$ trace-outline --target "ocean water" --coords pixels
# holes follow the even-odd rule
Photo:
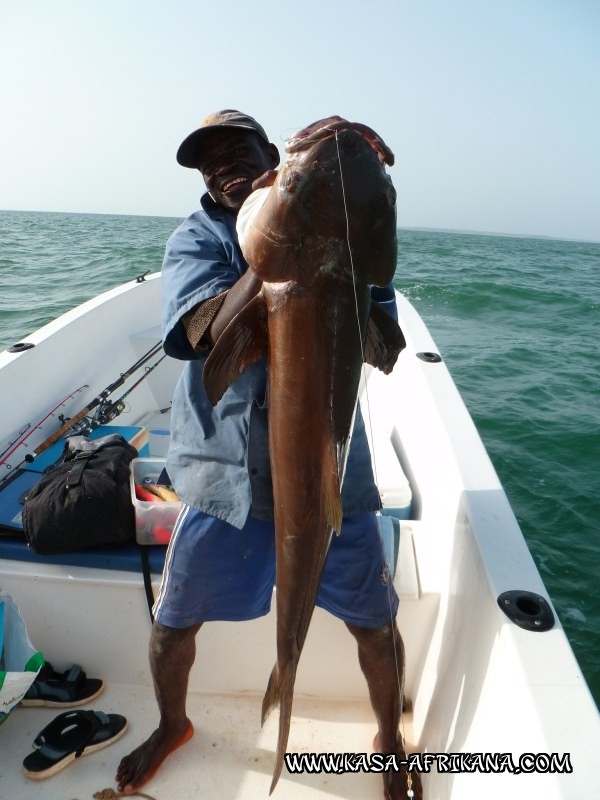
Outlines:
[[[495,466],[596,702],[600,701],[600,355],[598,346],[600,294],[600,244],[533,238],[400,229],[396,283],[424,317],[470,411]],[[0,211],[0,350],[8,347],[54,317],[101,292],[145,272],[160,270],[165,241],[180,220],[169,218]]]

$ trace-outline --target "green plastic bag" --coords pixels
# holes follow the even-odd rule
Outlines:
[[[29,638],[25,623],[13,598],[5,592],[0,592],[0,724],[5,721],[12,710],[21,700],[35,679],[44,662],[42,654],[34,648]]]

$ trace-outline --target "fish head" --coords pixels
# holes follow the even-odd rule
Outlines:
[[[286,145],[287,157],[266,197],[239,241],[245,258],[261,280],[271,282],[294,280],[301,283],[310,283],[325,269],[334,269],[341,279],[349,276],[350,254],[363,282],[385,285],[391,281],[396,267],[396,192],[385,167],[395,161],[392,152],[372,129],[358,123],[351,123],[338,117],[331,117],[312,124],[292,137]]]
[[[286,148],[286,153],[295,153],[308,149],[314,144],[329,138],[343,131],[353,131],[361,135],[370,145],[376,154],[381,164],[393,166],[395,159],[393,153],[383,140],[372,128],[360,123],[350,122],[338,116],[332,116],[313,123],[295,134],[287,141]]]

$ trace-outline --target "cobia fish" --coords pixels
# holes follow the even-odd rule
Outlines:
[[[280,776],[289,733],[296,670],[311,619],[332,534],[341,530],[342,508],[340,495],[363,360],[389,373],[406,342],[396,322],[371,299],[370,285],[385,286],[393,279],[397,254],[395,192],[384,165],[393,163],[393,154],[377,134],[366,126],[333,117],[316,122],[295,135],[286,145],[287,159],[266,194],[240,242],[245,259],[262,283],[260,293],[239,312],[220,337],[204,365],[204,383],[210,401],[215,405],[231,382],[260,356],[267,355],[269,442],[273,483],[276,561],[277,657],[263,702],[262,720],[276,704],[280,709],[278,744],[271,793]]]

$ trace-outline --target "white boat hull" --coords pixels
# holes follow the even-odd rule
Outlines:
[[[597,710],[557,618],[551,631],[535,632],[516,626],[499,608],[497,597],[508,590],[528,591],[549,600],[499,480],[444,363],[423,362],[416,354],[438,350],[418,315],[406,299],[398,295],[399,318],[408,343],[391,377],[369,371],[360,399],[372,439],[377,478],[385,505],[394,507],[402,490],[400,464],[408,476],[413,495],[411,518],[402,522],[396,586],[401,597],[398,621],[407,653],[405,691],[413,710],[405,715],[405,733],[411,750],[436,754],[510,754],[515,765],[523,754],[568,754],[573,771],[559,775],[432,771],[423,775],[425,798],[583,798],[600,796],[600,783],[594,762],[600,730]],[[108,688],[93,707],[127,714],[132,732],[101,755],[82,760],[42,785],[26,780],[18,768],[35,735],[54,715],[47,709],[16,709],[0,731],[8,746],[0,779],[0,797],[45,798],[86,797],[111,784],[118,760],[151,732],[157,718],[146,654],[150,622],[140,573],[0,559],[0,586],[16,598],[34,643],[57,668],[80,662],[90,675],[104,678]],[[249,623],[214,623],[203,627],[190,683],[189,714],[197,728],[196,736],[166,763],[146,790],[157,798],[267,798],[277,729],[276,715],[259,729],[260,702],[275,656],[274,604],[270,615]],[[35,347],[18,355],[0,354],[0,387],[4,401],[1,442],[8,442],[26,422],[40,420],[52,405],[84,383],[87,402],[159,340],[160,275],[139,284],[130,283],[89,302],[27,338]],[[300,665],[289,748],[297,752],[369,753],[375,728],[353,642],[342,624],[317,608]],[[285,772],[275,794],[287,798],[381,797],[381,775],[363,773],[294,775]],[[118,424],[149,424],[167,406],[181,365],[167,358],[131,395]],[[30,442],[38,445],[58,424],[52,417]]]

